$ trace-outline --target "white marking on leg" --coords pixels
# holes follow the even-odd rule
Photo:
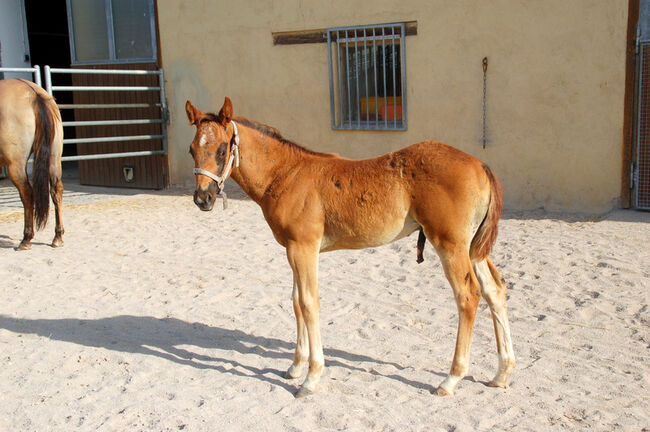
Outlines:
[[[437,393],[440,395],[452,395],[458,383],[464,376],[457,376],[449,374],[445,379],[440,385]]]

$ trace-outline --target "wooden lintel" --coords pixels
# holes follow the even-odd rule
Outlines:
[[[327,29],[315,29],[313,30],[290,31],[282,32],[272,32],[273,44],[278,45],[305,44],[314,43],[323,43],[327,42]],[[410,21],[405,22],[406,36],[412,36],[417,35],[417,21]]]

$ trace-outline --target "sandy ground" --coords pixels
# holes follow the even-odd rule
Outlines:
[[[508,390],[486,387],[496,370],[497,358],[492,325],[485,302],[481,303],[476,323],[469,376],[459,384],[455,397],[438,397],[432,393],[450,367],[457,323],[456,305],[431,245],[426,246],[424,264],[415,264],[416,235],[380,248],[322,254],[320,264],[321,322],[327,367],[316,395],[298,400],[293,395],[300,382],[281,378],[291,361],[296,335],[291,302],[291,275],[283,249],[275,242],[258,207],[230,185],[230,208],[203,214],[194,206],[188,191],[145,192],[81,197],[79,190],[66,193],[64,248],[52,250],[53,218],[47,228],[36,235],[31,252],[14,251],[22,236],[22,211],[7,199],[0,203],[0,430],[205,431],[400,431],[551,430],[638,431],[650,429],[650,213],[618,210],[599,218],[532,212],[504,213],[493,257],[507,282],[513,340],[518,362]],[[4,180],[5,197],[11,197]]]

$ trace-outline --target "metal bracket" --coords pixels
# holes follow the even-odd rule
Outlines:
[[[166,99],[165,101],[165,105],[162,107],[161,108],[161,115],[163,122],[167,125],[171,124],[170,123],[170,112],[167,103]]]

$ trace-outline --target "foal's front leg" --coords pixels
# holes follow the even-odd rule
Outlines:
[[[286,373],[285,377],[288,379],[292,379],[299,378],[302,374],[305,364],[307,363],[309,351],[308,342],[308,337],[306,328],[299,301],[298,285],[294,277],[292,296],[293,306],[296,319],[297,331],[297,340],[293,363]]]
[[[309,348],[309,370],[306,378],[295,397],[303,397],[314,392],[320,379],[324,366],[324,359],[319,326],[319,313],[320,309],[317,280],[318,270],[318,247],[309,245],[292,243],[287,248],[287,255],[294,274],[294,280],[297,286],[298,298],[298,308],[302,315],[307,332]],[[297,313],[299,338],[301,329]]]

